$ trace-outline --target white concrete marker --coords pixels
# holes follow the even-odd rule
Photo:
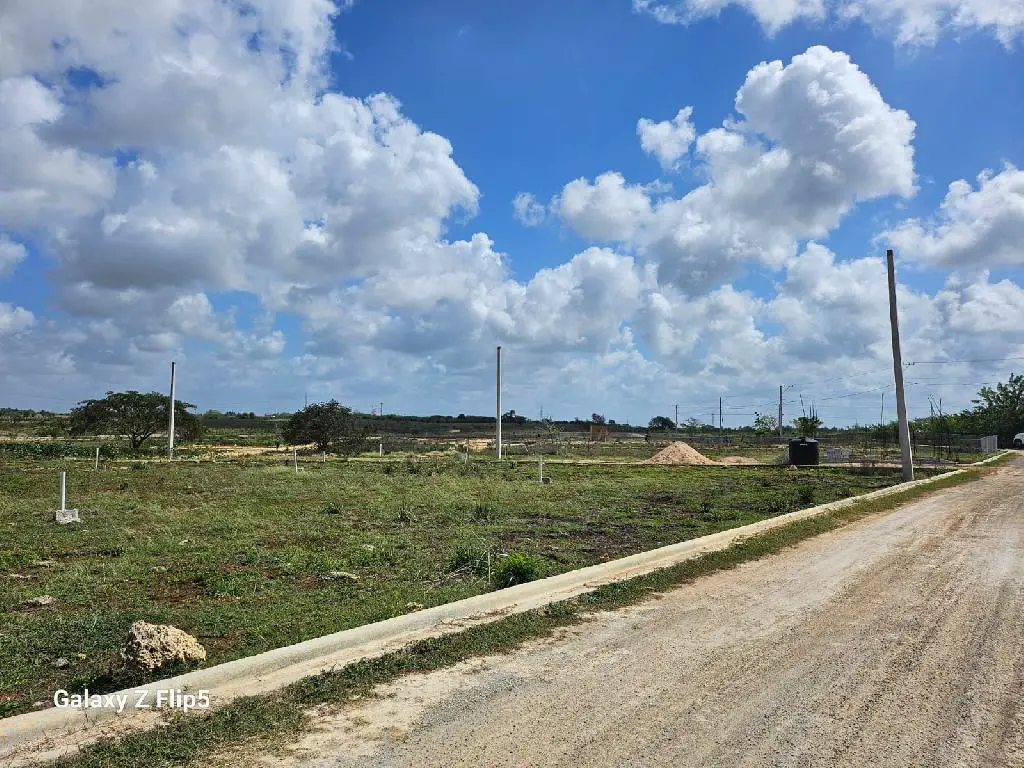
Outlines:
[[[66,502],[66,471],[60,472],[60,507],[55,514],[55,521],[59,524],[65,524],[77,522],[81,522],[77,509],[67,509]]]
[[[98,470],[99,468],[100,452],[100,448],[101,447],[97,446],[95,451],[95,455],[94,470]]]
[[[298,471],[297,454],[297,449],[293,449],[293,462],[296,475],[297,474],[299,470]]]

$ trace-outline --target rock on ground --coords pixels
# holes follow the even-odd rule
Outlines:
[[[137,620],[130,628],[127,641],[121,652],[121,657],[126,666],[146,673],[150,673],[162,667],[172,664],[199,662],[206,659],[206,651],[196,638],[175,627],[167,625],[156,625]]]

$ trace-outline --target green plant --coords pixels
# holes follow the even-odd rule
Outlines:
[[[801,504],[810,505],[814,503],[816,496],[816,488],[812,485],[808,484],[798,485],[796,489],[797,499]]]
[[[325,403],[313,403],[291,415],[281,434],[287,443],[294,445],[314,442],[318,451],[324,452],[329,450],[355,452],[362,448],[367,432],[365,427],[359,428],[353,419],[351,410],[332,399]]]
[[[70,412],[69,431],[72,436],[113,433],[127,436],[132,450],[137,451],[147,439],[167,425],[169,413],[167,396],[158,392],[142,393],[133,390],[121,393],[107,392],[104,398],[83,401]],[[181,401],[175,401],[175,436],[180,440],[196,439],[202,430],[199,419],[188,410],[197,406]]]
[[[412,508],[408,506],[403,505],[398,512],[397,521],[403,524],[409,524],[415,522],[416,518]]]
[[[448,566],[449,573],[464,572],[470,572],[478,575],[485,575],[487,570],[487,553],[472,547],[462,546],[456,549],[449,561]]]
[[[776,516],[790,512],[791,505],[789,500],[780,494],[766,494],[763,498],[760,507],[761,514],[769,516]]]
[[[475,521],[480,522],[486,522],[491,520],[494,514],[494,508],[490,505],[483,503],[476,503],[472,509],[472,516]]]
[[[501,559],[493,571],[492,582],[496,588],[500,589],[532,581],[539,577],[539,565],[537,559],[522,553],[512,553]]]

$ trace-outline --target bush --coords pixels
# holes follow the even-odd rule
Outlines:
[[[494,514],[494,508],[488,504],[478,503],[472,507],[472,516],[475,521],[480,522],[486,522],[491,520]]]
[[[463,571],[467,571],[478,575],[486,575],[487,567],[487,553],[471,547],[458,547],[448,562],[448,571],[451,573]]]
[[[797,487],[796,491],[798,501],[802,504],[810,505],[813,504],[816,498],[816,488],[812,485],[804,484]]]
[[[499,562],[493,571],[492,580],[494,587],[500,589],[532,581],[539,577],[539,566],[536,559],[522,553],[511,553]]]
[[[761,514],[769,516],[777,516],[789,512],[791,507],[790,501],[785,497],[779,494],[768,494],[763,499],[760,510]]]

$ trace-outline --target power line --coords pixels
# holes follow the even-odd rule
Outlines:
[[[952,364],[975,363],[986,363],[1024,360],[1024,357],[1006,357],[1004,358],[981,359],[969,360],[942,360],[920,361],[913,361],[904,363],[905,367],[917,365],[937,365]]]

